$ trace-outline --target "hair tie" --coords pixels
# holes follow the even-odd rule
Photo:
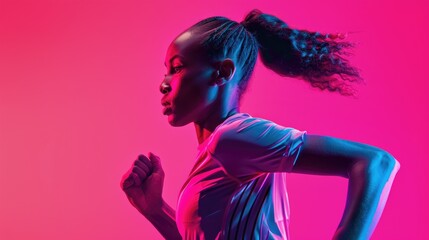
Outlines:
[[[239,23],[239,24],[243,26],[246,30],[248,30],[247,27],[248,29],[247,22],[244,20]]]
[[[239,24],[243,26],[250,34],[255,35],[255,30],[253,29],[249,26],[249,22],[248,22],[245,20],[244,20],[239,23]]]

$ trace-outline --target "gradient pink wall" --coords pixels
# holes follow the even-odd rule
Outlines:
[[[119,187],[120,178],[138,154],[152,151],[161,157],[166,174],[164,198],[174,207],[178,192],[191,168],[196,152],[197,142],[193,125],[177,128],[170,127],[161,112],[159,85],[165,71],[163,64],[168,43],[182,30],[205,17],[220,15],[239,21],[254,7],[282,18],[293,27],[324,32],[353,31],[350,39],[359,43],[352,61],[361,69],[367,85],[360,87],[360,99],[347,98],[333,93],[321,92],[298,80],[278,77],[258,63],[253,80],[243,102],[242,111],[314,134],[328,135],[378,146],[392,153],[402,165],[394,183],[383,215],[371,239],[428,239],[428,178],[429,162],[427,157],[429,68],[428,25],[428,4],[422,0],[408,1],[342,1],[338,0],[272,1],[265,3],[258,1],[163,1],[5,1],[0,1],[0,239],[162,239],[152,225],[132,207]],[[289,174],[288,182],[292,221],[291,225],[292,239],[330,239],[338,225],[345,203],[348,180],[336,177]]]

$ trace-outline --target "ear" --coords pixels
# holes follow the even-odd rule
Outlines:
[[[233,60],[229,58],[226,58],[220,62],[218,68],[215,73],[215,80],[216,84],[220,86],[224,84],[228,81],[232,79],[235,73],[236,67],[235,69],[235,64]]]

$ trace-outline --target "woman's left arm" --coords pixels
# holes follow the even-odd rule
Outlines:
[[[332,137],[306,134],[300,153],[291,172],[298,173],[321,175],[330,175],[341,176],[349,179],[346,206],[343,215],[333,239],[337,240],[342,239],[352,240],[357,239],[369,239],[373,232],[379,220],[387,200],[393,180],[400,167],[399,162],[389,153],[379,148],[369,145]]]

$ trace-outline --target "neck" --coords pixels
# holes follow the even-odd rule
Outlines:
[[[219,96],[217,100],[207,112],[203,114],[203,118],[199,120],[194,122],[195,129],[197,135],[198,143],[201,144],[211,135],[218,125],[225,121],[230,116],[240,112],[239,107],[239,98],[233,84],[227,84],[220,88]]]
[[[210,114],[208,116],[204,121],[200,122],[194,122],[194,124],[199,144],[203,143],[213,132],[216,128],[219,125],[232,115],[239,113],[239,109],[240,108],[236,107],[231,109]]]

